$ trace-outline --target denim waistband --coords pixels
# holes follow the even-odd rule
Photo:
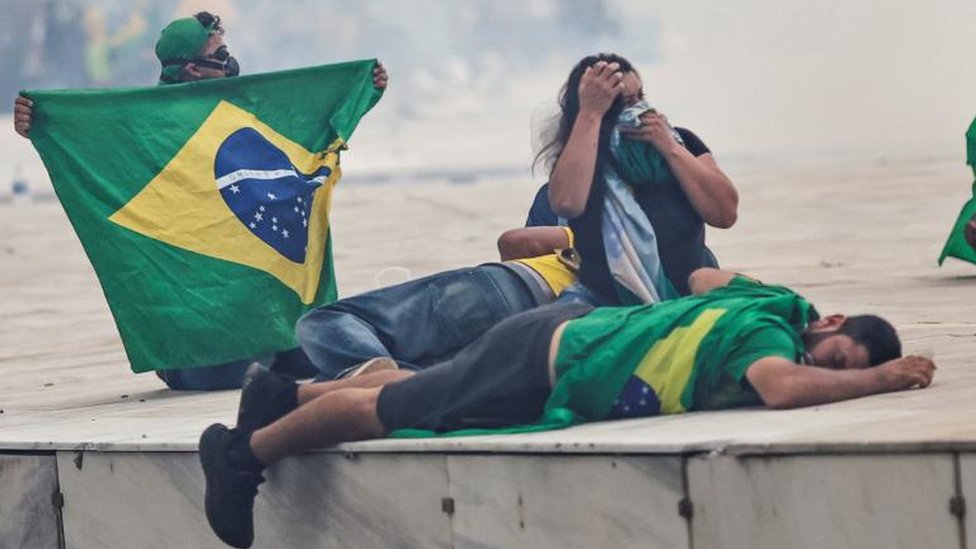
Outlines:
[[[482,265],[485,267],[496,267],[515,274],[521,281],[532,296],[536,306],[547,304],[555,300],[555,295],[549,286],[541,276],[529,267],[517,262],[508,262],[504,263],[489,263]]]

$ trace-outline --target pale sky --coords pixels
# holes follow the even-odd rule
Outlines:
[[[875,152],[935,154],[948,148],[962,150],[962,135],[976,112],[976,2],[969,0],[938,0],[923,3],[897,0],[830,0],[777,2],[769,0],[740,0],[736,2],[650,2],[626,3],[660,20],[661,60],[648,70],[648,80],[660,82],[660,101],[687,116],[730,150],[752,151],[858,149]]]

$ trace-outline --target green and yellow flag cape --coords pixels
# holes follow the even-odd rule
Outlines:
[[[207,366],[295,347],[294,322],[306,309],[335,300],[336,292],[331,256],[328,215],[332,189],[340,177],[339,154],[360,120],[382,94],[371,85],[374,60],[158,87],[109,90],[25,91],[35,103],[31,138],[47,169],[56,192],[97,273],[134,371]]]
[[[976,213],[976,179],[974,179],[973,188],[973,195],[968,202],[964,205],[939,258],[939,266],[943,263],[946,257],[953,257],[976,264],[976,252],[966,242],[964,234],[964,227]],[[966,133],[967,143],[967,164],[971,166],[976,177],[976,119],[973,120]]]
[[[568,323],[563,334],[555,364],[557,380],[547,400],[541,417],[534,423],[494,429],[464,429],[439,433],[422,429],[399,429],[390,435],[401,438],[521,433],[545,431],[608,418],[617,398],[633,388],[648,387],[650,396],[660,407],[659,411],[647,415],[680,413],[699,408],[709,395],[715,408],[742,405],[726,401],[730,391],[719,392],[722,367],[744,341],[764,325],[778,325],[796,350],[804,349],[800,333],[819,315],[813,305],[787,287],[763,285],[746,277],[738,277],[727,285],[706,293],[640,306],[602,307]]]

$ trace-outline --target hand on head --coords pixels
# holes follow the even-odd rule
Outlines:
[[[29,138],[29,131],[31,126],[33,102],[29,99],[22,96],[15,97],[14,116],[14,128],[17,134],[21,135],[22,137]]]
[[[620,65],[615,62],[608,63],[604,61],[599,61],[592,66],[586,68],[581,78],[579,88],[579,95],[580,113],[588,113],[603,116],[623,90],[623,79],[624,75],[620,70]]]

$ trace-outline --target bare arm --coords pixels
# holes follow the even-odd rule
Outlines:
[[[737,221],[738,194],[731,181],[718,166],[713,156],[709,152],[695,158],[684,146],[664,154],[666,159],[692,205],[707,224],[719,228],[729,228]]]
[[[692,295],[699,295],[716,288],[726,286],[738,273],[714,268],[702,267],[692,272],[689,276],[688,282]]]
[[[628,137],[649,142],[662,154],[695,210],[707,224],[720,228],[729,228],[734,224],[737,218],[738,194],[732,182],[719,167],[712,154],[708,153],[696,157],[675,140],[672,128],[663,115],[654,111],[650,111],[641,116],[642,125],[638,128],[623,130]]]
[[[602,61],[586,69],[580,81],[579,92],[580,108],[567,141],[555,165],[550,178],[549,198],[551,206],[557,215],[570,219],[576,218],[584,212],[595,172],[602,118],[623,88],[621,81],[623,76],[618,70],[619,66],[615,63],[608,64]]]
[[[767,357],[754,362],[746,372],[746,377],[759,394],[765,404],[771,408],[786,409],[840,401],[880,393],[909,389],[915,387],[923,388],[930,385],[936,365],[924,357],[909,356],[890,361],[872,368],[845,370],[834,370],[810,366],[799,366],[781,357]]]
[[[505,231],[499,238],[497,243],[500,256],[502,261],[534,257],[553,253],[557,249],[566,248],[571,246],[569,234],[566,229],[559,227],[526,227]]]

